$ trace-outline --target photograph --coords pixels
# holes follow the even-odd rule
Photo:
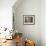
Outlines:
[[[32,25],[36,24],[35,23],[35,15],[24,15],[23,18],[23,24]]]

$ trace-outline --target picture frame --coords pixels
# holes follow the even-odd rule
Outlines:
[[[23,15],[23,24],[26,25],[34,25],[35,23],[35,15]]]

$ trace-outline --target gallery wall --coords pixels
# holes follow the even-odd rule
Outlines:
[[[18,5],[16,6],[15,4],[13,7],[13,11],[15,22],[14,21],[15,26],[15,30],[19,31],[17,32],[22,32],[23,34],[23,36],[26,40],[26,38],[29,39],[34,40],[36,45],[37,46],[41,46],[41,17],[40,19],[41,15],[41,1],[39,0],[22,0],[22,2]],[[23,15],[35,15],[35,24],[33,25],[24,25],[23,22]],[[18,2],[20,2],[19,0]]]

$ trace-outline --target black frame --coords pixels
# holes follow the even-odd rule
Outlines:
[[[34,25],[35,23],[35,15],[23,15],[23,24],[26,25]],[[25,17],[29,17],[27,18],[32,17],[33,19],[33,23],[27,23],[29,22],[25,23]]]

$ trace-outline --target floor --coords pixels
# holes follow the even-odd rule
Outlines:
[[[3,45],[0,45],[1,46],[16,46],[15,41],[15,39],[11,40],[5,40],[7,41],[1,44]]]
[[[2,44],[0,46],[16,46],[16,39],[11,39],[13,40],[5,40],[7,41]],[[21,46],[25,46],[22,44],[21,42]],[[18,45],[17,44],[17,46],[18,46]]]
[[[0,46],[17,46],[15,45],[19,46],[23,46],[24,44],[21,42],[23,41],[22,38],[22,36],[21,38],[18,34],[16,38],[14,35],[13,39],[9,40],[3,39],[4,40],[0,39],[0,42],[4,42],[2,41],[6,40],[6,42],[0,44]],[[19,45],[18,43],[19,41]],[[16,44],[16,42],[17,42],[17,43]]]

